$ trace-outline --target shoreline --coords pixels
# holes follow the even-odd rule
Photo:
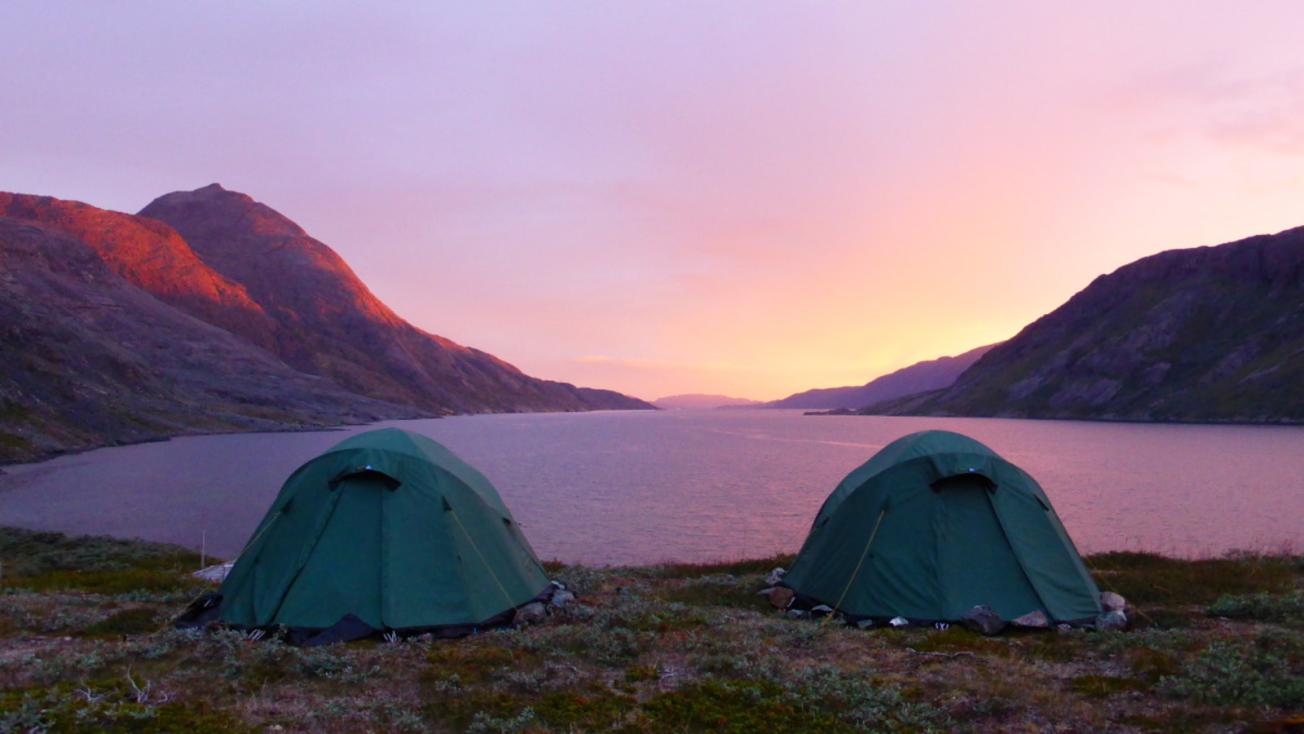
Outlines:
[[[1079,423],[1174,426],[1226,426],[1249,427],[1276,427],[1297,428],[1304,427],[1304,419],[1271,421],[1192,419],[1187,420],[1181,419],[1150,420],[1137,418],[1103,417],[1025,416],[993,415],[921,414],[862,413],[857,410],[845,409],[812,410],[805,409],[802,416],[824,417],[837,416],[880,418],[918,418],[1000,420],[1045,421]],[[804,410],[802,409],[772,409],[776,410]]]
[[[610,409],[604,408],[584,411],[519,411],[433,414],[414,417],[379,418],[371,421],[328,423],[319,427],[309,426],[278,428],[262,428],[219,430],[197,430],[157,436],[138,440],[107,443],[80,448],[63,449],[44,453],[35,458],[16,460],[6,458],[0,460],[0,475],[8,467],[41,463],[66,456],[76,455],[107,448],[117,448],[156,443],[162,443],[178,438],[233,435],[268,434],[340,431],[355,427],[393,421],[433,420],[455,417],[466,417],[500,415],[536,415],[616,412],[649,413],[659,409]]]
[[[455,417],[467,417],[501,415],[535,415],[616,412],[649,413],[648,409],[598,409],[585,411],[524,411],[432,414],[428,416],[404,418],[382,418],[372,421],[323,424],[319,427],[307,426],[270,429],[266,428],[219,430],[207,430],[170,434],[137,440],[107,443],[80,448],[52,451],[27,459],[0,459],[0,476],[6,467],[37,464],[66,456],[76,455],[107,448],[118,448],[146,444],[166,442],[176,438],[233,435],[342,431],[354,427],[392,421],[431,420]],[[1304,420],[1269,422],[1199,420],[1151,420],[1115,418],[1042,417],[945,415],[920,415],[868,414],[844,409],[814,410],[795,408],[766,408],[739,406],[711,410],[781,412],[779,411],[800,412],[804,417],[931,418],[937,419],[1035,421],[1095,424],[1117,424],[1143,426],[1207,426],[1283,428],[1304,428]],[[677,411],[655,408],[656,411],[673,413]]]

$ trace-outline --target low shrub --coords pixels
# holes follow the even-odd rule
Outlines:
[[[726,575],[712,575],[671,583],[659,596],[665,601],[696,606],[721,606],[760,611],[768,611],[772,609],[763,597],[758,595],[758,588],[755,582]]]
[[[1268,633],[1251,640],[1237,639],[1213,642],[1192,660],[1184,664],[1179,674],[1160,678],[1161,689],[1169,695],[1207,704],[1225,704],[1241,706],[1266,706],[1290,710],[1304,707],[1304,636]]]
[[[1089,556],[1086,560],[1102,590],[1111,590],[1123,595],[1134,605],[1208,604],[1222,595],[1288,591],[1294,584],[1294,572],[1290,558],[1262,556],[1233,556],[1216,559],[1185,560],[1138,552],[1113,552]]]
[[[675,578],[694,578],[715,575],[729,575],[734,576],[767,574],[776,567],[790,568],[796,556],[789,554],[779,554],[768,558],[710,563],[682,563],[664,564],[647,568],[627,569],[631,572],[664,579]]]
[[[85,628],[82,633],[89,636],[118,636],[139,635],[154,631],[159,628],[160,620],[157,610],[146,608],[133,608],[117,612],[102,620]]]
[[[198,568],[200,555],[177,546],[101,537],[70,537],[59,533],[30,531],[13,528],[0,528],[0,563],[4,572],[0,576],[0,587],[47,591],[74,590],[113,595],[135,592],[170,592],[204,588],[187,573]]]
[[[1248,595],[1223,595],[1207,608],[1207,612],[1210,616],[1267,622],[1280,622],[1304,624],[1304,591],[1296,591],[1289,594],[1278,595],[1263,593]]]
[[[158,734],[183,731],[198,734],[237,734],[252,730],[229,714],[205,705],[171,702],[169,694],[153,691],[148,681],[134,679],[103,681],[77,686],[66,684],[0,694],[0,731],[31,732],[60,731],[92,731],[109,733]]]

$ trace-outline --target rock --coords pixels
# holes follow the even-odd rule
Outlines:
[[[514,622],[519,625],[523,625],[534,624],[543,621],[547,615],[546,607],[541,602],[531,602],[517,609]]]
[[[1121,630],[1126,629],[1128,622],[1127,616],[1123,611],[1117,610],[1111,610],[1099,616],[1096,621],[1096,628],[1103,631],[1112,630]]]
[[[832,607],[822,604],[811,608],[810,612],[814,616],[826,616],[833,613]]]
[[[791,609],[787,611],[787,616],[792,619],[803,619],[808,618],[811,616],[809,611],[798,609]]]
[[[997,634],[1003,630],[1006,625],[1005,621],[989,607],[985,605],[977,605],[963,615],[960,622],[966,628],[988,636]]]
[[[899,616],[892,618],[889,622],[890,625],[895,628],[899,628],[904,627],[909,625],[909,622],[906,618]]]
[[[1107,591],[1101,593],[1100,600],[1102,606],[1105,612],[1117,611],[1122,612],[1126,610],[1127,606],[1126,599],[1117,593]]]
[[[795,596],[795,592],[788,588],[784,587],[774,587],[768,595],[768,599],[771,605],[779,609],[787,609]]]
[[[1035,610],[1012,620],[1011,624],[1017,627],[1036,629],[1047,629],[1051,626],[1049,620],[1044,612],[1040,610]]]
[[[215,583],[221,583],[229,573],[235,562],[227,562],[206,567],[192,573],[192,577]]]
[[[558,589],[552,596],[548,603],[555,607],[560,608],[575,600],[575,594],[566,590]]]
[[[855,626],[860,629],[868,629],[873,627],[874,623],[872,619],[866,618],[867,619],[862,619],[856,622]]]
[[[1071,632],[1074,628],[1070,625],[1065,623],[1061,623],[1055,626],[1058,633],[1066,633]]]
[[[775,567],[766,578],[766,584],[769,586],[777,586],[786,574],[786,570],[781,567]]]

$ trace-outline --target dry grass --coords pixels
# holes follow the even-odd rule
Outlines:
[[[1091,558],[1104,586],[1135,593],[1147,616],[1172,621],[1122,633],[1024,633],[985,639],[955,628],[862,631],[832,623],[787,620],[754,595],[767,571],[790,558],[724,564],[612,569],[554,566],[552,571],[583,591],[582,603],[527,629],[494,632],[455,641],[366,642],[307,651],[226,632],[195,634],[172,631],[167,624],[197,587],[184,574],[196,559],[172,547],[0,530],[0,557],[6,570],[0,593],[0,731],[480,731],[863,731],[992,730],[1005,731],[1237,731],[1249,725],[1280,729],[1304,707],[1304,639],[1297,606],[1304,569],[1295,559],[1252,557],[1190,562],[1132,554]]]

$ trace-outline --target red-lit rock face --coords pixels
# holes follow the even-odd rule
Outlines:
[[[31,195],[0,193],[0,216],[36,224],[46,229],[64,233],[93,249],[113,272],[165,302],[181,308],[192,315],[237,334],[259,346],[270,347],[273,343],[273,323],[242,286],[229,280],[206,265],[175,230],[164,223],[95,207],[78,202]]]
[[[558,410],[649,407],[645,403],[617,394],[532,378],[501,359],[414,328],[380,301],[331,248],[307,235],[296,223],[249,197],[214,184],[194,191],[172,193],[155,200],[141,211],[139,216],[160,220],[175,228],[209,267],[242,286],[277,324],[276,352],[290,364],[302,370],[329,377],[350,390],[381,399],[412,404],[433,410],[457,412]]]

